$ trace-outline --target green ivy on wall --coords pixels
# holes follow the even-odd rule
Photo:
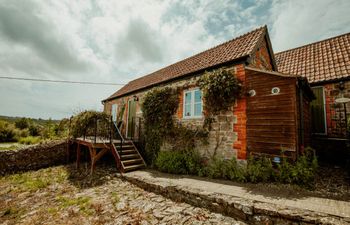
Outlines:
[[[242,84],[233,73],[227,70],[223,69],[219,69],[211,72],[207,72],[199,79],[197,83],[200,88],[203,92],[204,104],[204,112],[210,116],[216,115],[223,111],[227,111],[241,95],[242,89]]]
[[[142,104],[142,108],[144,121],[145,131],[145,146],[146,158],[149,164],[153,165],[155,158],[156,158],[163,140],[173,129],[174,125],[173,116],[178,109],[179,101],[177,93],[174,89],[170,88],[157,88],[152,90],[147,93]]]

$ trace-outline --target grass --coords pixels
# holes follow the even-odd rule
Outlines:
[[[19,138],[18,142],[22,144],[31,145],[39,143],[41,140],[41,138],[40,137],[26,136],[28,137],[23,137]]]
[[[0,143],[0,151],[3,150],[16,150],[24,145],[21,144],[16,142],[6,142],[4,143]]]
[[[64,209],[72,206],[77,206],[79,207],[79,211],[87,215],[91,215],[93,213],[91,201],[91,197],[86,197],[82,196],[75,198],[69,198],[61,196],[60,196],[56,198],[60,203],[60,207]]]
[[[54,183],[62,183],[67,179],[68,175],[67,171],[63,168],[58,170],[53,171],[52,167],[47,169],[41,169],[35,173],[29,172],[24,173],[5,176],[0,178],[0,182],[9,184],[11,186],[11,190],[16,192],[27,191],[34,192],[40,189],[43,189]]]
[[[111,199],[113,204],[117,204],[120,200],[120,198],[118,194],[119,193],[113,192],[111,194]]]

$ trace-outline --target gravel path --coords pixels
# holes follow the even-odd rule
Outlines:
[[[174,202],[159,195],[145,191],[131,184],[117,176],[115,169],[110,167],[98,166],[93,176],[88,175],[89,171],[88,166],[78,171],[72,165],[68,165],[39,170],[18,175],[0,177],[0,224],[245,224],[230,217],[226,217],[220,214],[212,213],[205,209],[194,207],[185,203]]]

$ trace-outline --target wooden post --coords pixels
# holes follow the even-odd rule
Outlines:
[[[77,143],[77,155],[76,168],[78,169],[80,164],[81,150],[80,145],[81,144]]]
[[[95,168],[96,161],[95,158],[96,154],[96,150],[93,146],[89,146],[89,149],[91,161],[91,167],[90,174],[93,174],[93,172]]]

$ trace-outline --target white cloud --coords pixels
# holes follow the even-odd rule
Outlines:
[[[271,29],[272,44],[276,51],[324,38],[346,30],[350,21],[346,9],[350,8],[347,0],[331,1],[275,1],[267,0],[255,1],[241,0],[191,1],[169,0],[144,0],[140,1],[102,0],[89,1],[83,0],[39,1],[29,0],[25,1],[13,0],[0,3],[0,75],[12,76],[40,77],[59,79],[123,83],[146,74],[223,42],[264,24],[268,24]],[[74,110],[88,108],[101,109],[100,101],[113,93],[118,88],[111,86],[86,86],[20,82],[0,80],[0,114],[59,118],[70,115]]]
[[[272,28],[271,33],[273,38],[272,43],[276,52],[296,47],[338,35],[340,34],[349,32],[350,16],[349,12],[350,6],[350,1],[346,0],[295,0],[281,1],[275,0],[272,6],[270,20],[272,24]]]

